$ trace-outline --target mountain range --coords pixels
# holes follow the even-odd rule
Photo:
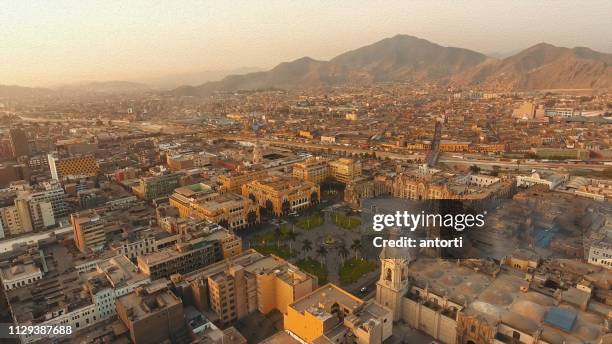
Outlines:
[[[0,85],[0,97],[15,97],[48,95],[59,91],[63,94],[85,92],[112,93],[159,92],[158,88],[171,88],[170,92],[176,95],[195,96],[205,96],[217,92],[278,88],[289,89],[320,87],[348,84],[369,84],[379,82],[438,82],[460,87],[472,87],[494,90],[517,90],[612,88],[612,54],[597,52],[585,47],[567,48],[541,43],[504,58],[496,58],[468,49],[442,46],[423,39],[407,35],[397,35],[357,49],[346,52],[326,61],[305,57],[289,62],[284,62],[267,71],[260,71],[254,67],[228,71],[190,73],[171,75],[135,82],[122,81],[92,82],[60,86],[48,89]]]
[[[281,63],[269,71],[229,76],[219,81],[205,83],[199,86],[184,86],[174,90],[174,94],[198,96],[208,95],[214,92],[274,88],[289,89],[340,85],[350,83],[364,84],[376,82],[441,81],[457,86],[472,87],[476,86],[501,90],[573,89],[578,88],[612,88],[612,54],[600,53],[584,47],[572,48],[557,47],[546,43],[541,43],[502,59],[494,58],[472,50],[453,47],[445,47],[410,35],[397,35],[337,56],[328,61],[323,61],[305,57],[289,62]]]

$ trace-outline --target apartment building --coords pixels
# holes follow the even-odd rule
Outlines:
[[[138,256],[137,261],[138,267],[153,280],[179,273],[184,274],[201,268],[226,258],[230,258],[242,251],[242,245],[240,237],[233,234],[226,230],[219,229],[214,232],[201,236],[193,238],[188,241],[180,241],[173,246],[161,249],[155,252]]]
[[[306,181],[316,184],[320,184],[328,178],[330,174],[329,169],[329,160],[322,158],[312,158],[305,161],[294,164],[292,174],[295,178]]]
[[[339,182],[347,184],[361,176],[362,170],[361,162],[357,160],[342,158],[337,160],[329,162],[329,168],[330,176]]]
[[[71,214],[70,221],[73,227],[74,239],[76,245],[82,253],[102,251],[106,243],[105,222],[94,210]]]
[[[281,258],[272,255],[266,256],[252,250],[248,250],[227,260],[216,263],[198,271],[183,275],[180,279],[175,280],[175,287],[182,292],[193,295],[196,306],[202,312],[213,312],[218,320],[222,323],[228,323],[256,311],[267,314],[273,310],[285,313],[289,304],[313,290],[317,284],[316,278],[301,271],[296,267]]]
[[[163,280],[159,282],[137,288],[135,292],[119,297],[116,302],[117,315],[129,331],[132,342],[140,344],[156,344],[170,339],[170,336],[175,333],[180,332],[185,328],[185,321],[182,300],[171,292],[166,286]]]
[[[139,198],[149,201],[157,198],[169,196],[177,188],[181,185],[181,179],[184,175],[181,173],[166,173],[160,175],[145,177],[141,177],[138,185],[133,187],[132,190]]]

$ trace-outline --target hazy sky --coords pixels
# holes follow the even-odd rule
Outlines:
[[[317,1],[313,0],[299,1],[222,1],[138,1],[134,0],[112,1],[62,1],[0,0],[0,84],[39,86],[86,80],[129,80],[174,73],[256,66],[268,69],[280,62],[308,56],[318,59],[328,59],[340,53],[400,33],[421,37],[442,45],[470,48],[484,53],[513,52],[543,41],[562,46],[587,46],[599,51],[612,52],[612,27],[610,20],[612,1],[547,1],[541,0],[519,1],[390,1]]]

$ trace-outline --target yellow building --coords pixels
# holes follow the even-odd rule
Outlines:
[[[225,193],[223,194],[213,193],[208,195],[203,199],[190,203],[190,216],[195,219],[204,219],[232,229],[240,229],[260,222],[260,213],[258,205],[252,200],[244,196],[232,193]]]
[[[177,188],[175,189],[173,194],[170,196],[169,201],[170,205],[171,205],[178,209],[180,217],[186,218],[190,216],[191,212],[191,204],[198,201],[207,199],[213,192],[212,188],[205,184],[200,183]]]
[[[347,184],[361,176],[362,170],[361,162],[357,160],[342,158],[337,160],[329,162],[330,176],[333,178],[342,183]]]
[[[94,156],[90,154],[62,158],[58,158],[55,154],[48,154],[48,161],[52,178],[58,180],[71,176],[96,176],[99,171],[99,167]]]
[[[192,155],[172,154],[174,155],[166,155],[166,163],[169,170],[174,171],[178,171],[187,169],[191,169],[195,167],[194,159]]]
[[[268,175],[267,171],[263,170],[257,170],[255,171],[250,171],[239,173],[235,173],[224,175],[219,176],[217,181],[220,185],[219,190],[222,192],[226,192],[241,193],[242,186],[245,184],[255,180],[264,178]]]
[[[379,344],[391,336],[393,318],[390,309],[384,307],[373,301],[365,302],[340,288],[332,284],[327,284],[290,304],[284,317],[284,329],[307,343],[335,343],[344,342],[347,336],[354,337],[354,343]]]
[[[264,314],[277,310],[285,314],[289,304],[311,292],[317,285],[316,278],[299,270],[297,267],[274,255],[265,256],[253,250],[248,250],[235,256],[231,259],[212,264],[205,268],[192,273],[181,276],[176,286],[182,294],[191,296],[197,308],[203,312],[212,311],[221,323],[226,323],[239,319],[249,314],[258,311]]]
[[[445,152],[465,152],[469,150],[470,148],[470,142],[462,141],[442,140],[439,147],[440,151]]]
[[[70,220],[74,233],[74,241],[79,250],[84,253],[91,251],[100,251],[106,243],[105,223],[95,211],[88,211],[84,212],[71,214]]]
[[[310,182],[302,181],[292,177],[278,176],[272,176],[265,179],[253,181],[242,186],[242,195],[254,200],[259,206],[268,210],[277,216],[304,209],[310,206],[312,203],[320,201],[320,187]]]
[[[293,176],[298,179],[307,181],[315,184],[319,184],[324,181],[329,177],[329,168],[327,159],[319,158],[312,158],[302,162],[300,162],[293,165]]]
[[[4,229],[5,235],[14,235],[23,233],[27,231],[31,231],[31,227],[26,229],[22,222],[21,217],[19,213],[19,209],[15,206],[9,206],[7,207],[0,208],[0,229]],[[2,235],[0,235],[0,239],[2,239]]]

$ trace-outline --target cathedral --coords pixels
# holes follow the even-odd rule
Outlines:
[[[381,270],[376,292],[376,302],[391,309],[394,322],[401,322],[430,336],[439,342],[447,344],[493,344],[516,343],[554,344],[581,343],[612,343],[609,307],[601,304],[603,311],[578,305],[571,296],[578,294],[587,296],[584,284],[558,293],[548,294],[523,272],[513,270],[510,266],[502,269],[500,265],[488,260],[469,260],[457,261],[434,258],[417,257],[417,255],[386,248],[381,252]],[[576,262],[575,264],[584,266],[588,264]]]

